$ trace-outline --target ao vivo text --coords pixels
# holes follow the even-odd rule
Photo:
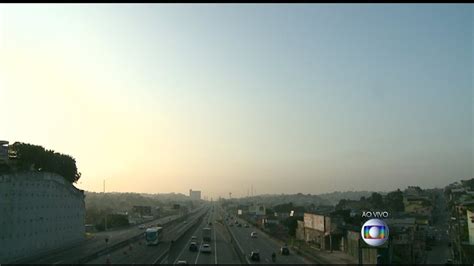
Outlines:
[[[386,211],[363,211],[362,213],[362,217],[369,218],[387,218],[389,217],[389,213]]]

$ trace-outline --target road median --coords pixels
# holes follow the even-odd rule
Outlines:
[[[80,264],[84,264],[95,259],[115,251],[128,245],[138,240],[142,237],[144,232],[142,230],[140,233],[132,237],[119,242],[109,246],[109,247],[101,249],[91,254],[85,256],[79,259],[76,263]],[[182,216],[172,220],[168,221],[162,224],[163,227],[170,225],[174,223],[178,223],[182,221],[188,217],[186,216]]]

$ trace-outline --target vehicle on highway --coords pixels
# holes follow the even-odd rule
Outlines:
[[[251,236],[250,234],[251,238],[257,238],[257,232],[251,232]]]
[[[204,227],[202,233],[203,237],[203,241],[206,242],[210,242],[212,240],[211,237],[211,229],[208,227]]]
[[[145,232],[145,238],[147,245],[156,245],[161,241],[163,237],[163,232],[162,234],[163,228],[161,227],[150,227],[152,228],[147,228]]]
[[[250,260],[255,261],[260,261],[260,255],[259,251],[252,251],[249,256],[250,258]]]
[[[188,265],[187,261],[183,260],[179,260],[179,262],[178,260],[176,264],[179,265]]]
[[[211,246],[208,244],[203,244],[201,248],[201,253],[211,253]]]
[[[198,251],[198,247],[197,243],[193,241],[193,242],[190,243],[189,250],[192,251]]]
[[[289,255],[290,253],[289,248],[286,246],[284,246],[280,248],[280,254],[285,255]]]

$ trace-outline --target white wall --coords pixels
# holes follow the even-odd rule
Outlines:
[[[57,174],[28,172],[19,174],[0,175],[0,263],[5,263],[61,247],[65,245],[84,240],[85,234],[84,220],[85,214],[84,194]]]
[[[474,223],[472,222],[474,219],[474,212],[467,210],[467,218],[469,234],[469,241],[470,245],[474,245]]]

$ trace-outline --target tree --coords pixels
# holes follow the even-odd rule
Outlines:
[[[372,205],[374,207],[382,207],[383,203],[383,196],[380,194],[375,192],[374,191],[370,197],[369,196],[369,201]]]
[[[403,194],[400,190],[401,189],[397,189],[397,191],[395,191],[388,193],[385,199],[385,203],[387,207],[390,211],[397,212],[402,212],[404,211]]]
[[[348,201],[349,200],[343,199],[342,198],[336,206],[335,209],[338,210],[342,210],[346,208],[346,205]]]
[[[81,174],[77,168],[75,159],[68,155],[58,153],[51,150],[46,150],[41,146],[18,142],[13,143],[10,148],[16,153],[18,167],[22,170],[29,170],[32,168],[37,171],[43,171],[55,173],[62,176],[68,181],[72,183],[77,182],[81,176]]]
[[[297,222],[298,220],[302,220],[301,217],[289,217],[284,220],[283,221],[283,225],[285,225],[288,229],[288,234],[291,236],[295,236],[298,223]]]

